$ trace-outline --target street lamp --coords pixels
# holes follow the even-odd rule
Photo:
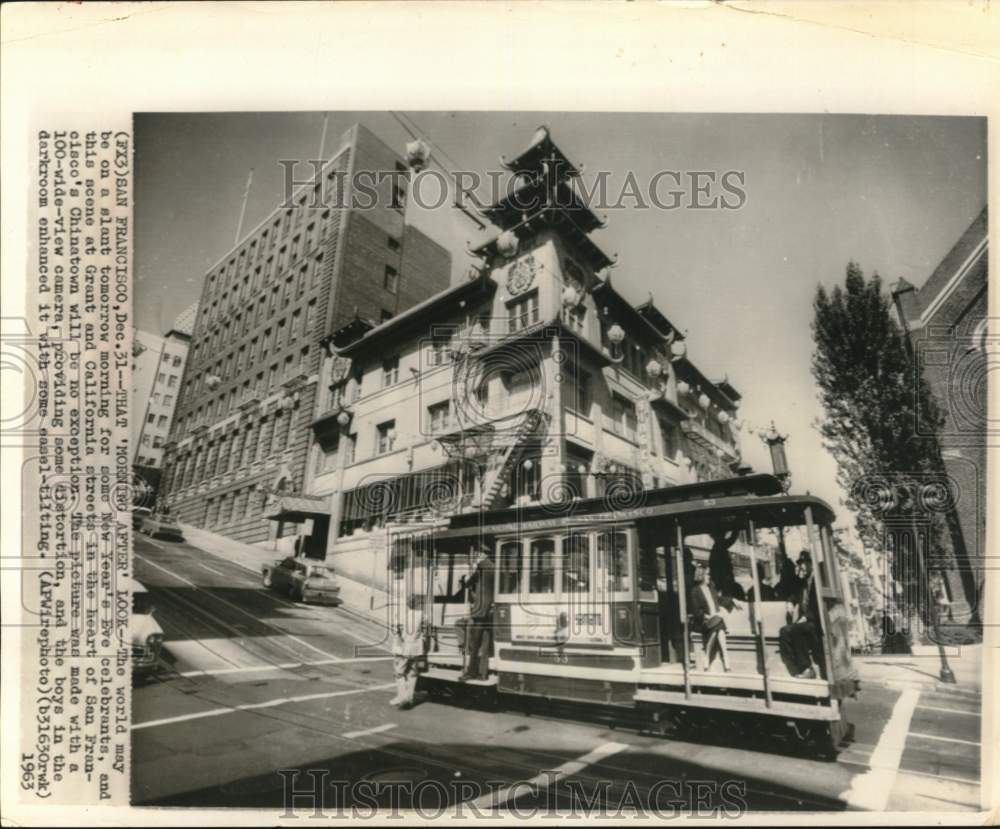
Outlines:
[[[783,490],[787,492],[790,487],[790,473],[785,452],[784,445],[789,435],[779,435],[773,420],[767,432],[761,432],[761,439],[769,448],[774,476],[781,481]]]

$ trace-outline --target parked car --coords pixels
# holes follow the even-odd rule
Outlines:
[[[140,531],[151,537],[169,538],[178,541],[185,541],[183,531],[178,523],[172,516],[154,513],[143,518]]]
[[[342,601],[339,596],[340,588],[331,570],[324,565],[301,558],[287,557],[262,567],[263,585],[267,588],[273,588],[287,593],[292,598],[307,603],[313,602],[339,605]]]
[[[140,582],[131,579],[132,613],[130,628],[131,636],[131,657],[134,677],[148,674],[157,666],[164,638],[162,628],[153,616],[153,606],[150,594]]]
[[[141,530],[142,524],[144,519],[152,514],[152,510],[145,507],[134,507],[132,511],[132,525],[133,531],[137,531]]]

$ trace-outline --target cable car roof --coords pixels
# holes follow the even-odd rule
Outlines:
[[[833,523],[834,511],[821,499],[808,495],[781,495],[781,484],[774,476],[759,474],[698,484],[685,485],[642,492],[634,499],[635,503],[622,504],[617,509],[613,498],[594,498],[570,502],[566,506],[550,505],[508,509],[484,513],[470,513],[454,516],[449,523],[449,528],[435,535],[441,539],[524,532],[600,523],[683,518],[684,532],[694,534],[744,526],[749,518],[759,527],[792,526],[805,524],[805,509],[811,508],[813,521],[818,524]]]

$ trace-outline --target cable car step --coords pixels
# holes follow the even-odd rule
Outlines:
[[[420,675],[429,679],[446,681],[459,683],[459,672],[440,669],[432,668]],[[459,684],[484,687],[496,686],[498,682],[497,676],[495,674],[486,679],[468,679]]]

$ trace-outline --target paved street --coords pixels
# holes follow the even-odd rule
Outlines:
[[[526,815],[535,807],[585,808],[654,807],[667,815],[674,807],[734,815],[739,810],[976,809],[979,796],[979,701],[974,692],[868,685],[849,709],[857,740],[832,763],[800,756],[784,741],[719,726],[701,734],[655,735],[639,723],[613,725],[585,712],[556,710],[549,706],[506,705],[496,712],[430,700],[404,712],[387,705],[393,694],[391,664],[376,627],[340,608],[303,606],[261,586],[260,577],[244,567],[191,546],[139,537],[135,545],[136,576],[150,591],[166,638],[163,668],[154,676],[138,683],[134,696],[132,753],[134,802],[138,805],[225,805],[285,809],[289,769],[303,771],[295,781],[297,810],[312,814],[311,791],[322,791],[322,811],[332,816],[340,806],[410,806],[411,792],[429,817],[446,801],[484,810],[495,800]]]

